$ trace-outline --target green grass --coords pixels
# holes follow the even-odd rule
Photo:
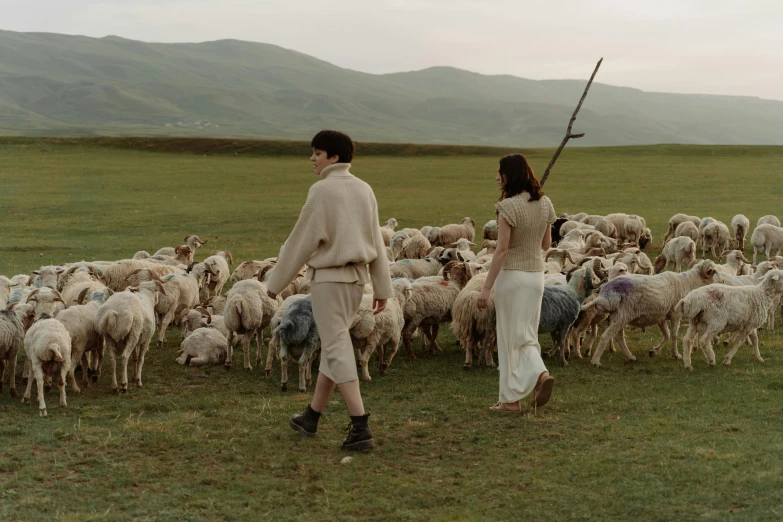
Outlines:
[[[743,346],[730,367],[709,368],[699,354],[691,374],[666,355],[653,359],[642,356],[660,337],[655,329],[629,334],[629,345],[640,359],[627,365],[620,354],[605,353],[600,370],[575,360],[565,369],[548,360],[557,382],[552,402],[534,416],[496,416],[486,410],[497,398],[497,372],[483,367],[462,371],[462,354],[445,326],[439,343],[444,352],[412,362],[400,353],[387,376],[380,377],[374,365],[363,392],[379,448],[342,465],[339,449],[348,415],[339,397],[332,400],[316,440],[299,439],[287,426],[288,415],[304,408],[310,395],[279,391],[279,365],[268,380],[259,369],[240,371],[241,351],[232,370],[184,368],[174,363],[180,330],[171,328],[166,349],[150,348],[142,388],[112,396],[105,370],[99,385],[69,396],[69,409],[60,409],[55,392],[47,395],[49,418],[39,418],[37,408],[0,395],[0,520],[531,520],[781,520],[783,511],[783,329],[761,333],[763,365]],[[178,243],[186,234],[197,233],[213,247],[230,250],[238,261],[274,255],[294,223],[312,177],[307,157],[170,154],[66,142],[0,141],[0,273],[10,276],[46,264],[87,259],[116,259]],[[658,245],[671,215],[681,211],[728,221],[740,211],[753,221],[767,213],[783,214],[782,148],[661,146],[611,149],[567,149],[545,187],[557,211],[636,212],[646,217]],[[394,215],[403,227],[456,222],[468,214],[480,225],[494,217],[496,156],[458,155],[357,157],[353,171],[374,186],[383,220]],[[535,168],[542,173],[552,151],[528,151]],[[544,349],[552,342],[542,335]]]

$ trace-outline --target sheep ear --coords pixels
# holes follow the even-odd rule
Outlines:
[[[774,275],[773,275],[771,279],[775,281],[776,281],[780,280],[780,276],[776,274]]]

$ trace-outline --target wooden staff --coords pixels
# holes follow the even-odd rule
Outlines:
[[[585,133],[573,134],[572,129],[573,124],[596,74],[602,62],[603,58],[601,58],[597,63],[593,72],[586,86],[582,96],[569,122],[565,136],[548,165],[543,176],[540,181],[540,185],[543,187],[549,175],[550,171],[569,139],[574,139],[583,137]]]

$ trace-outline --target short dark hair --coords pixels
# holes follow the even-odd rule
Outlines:
[[[343,163],[351,163],[355,152],[355,144],[347,134],[338,131],[330,130],[322,130],[315,135],[311,141],[312,148],[322,150],[326,152],[328,158],[338,156],[338,162]]]
[[[533,170],[526,157],[520,153],[506,155],[499,160],[499,171],[501,175],[505,177],[505,183],[501,193],[501,200],[507,198],[515,196],[522,192],[526,192],[530,193],[530,200],[534,201],[538,200],[544,195],[539,182],[535,175]]]

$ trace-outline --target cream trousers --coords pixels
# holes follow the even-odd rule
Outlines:
[[[532,392],[541,373],[547,370],[541,357],[541,350],[537,333],[544,287],[544,273],[513,270],[501,270],[496,280],[494,291],[498,354],[498,367],[500,375],[499,390],[499,401],[506,403],[516,402]]]
[[[321,350],[319,371],[336,383],[340,384],[358,379],[356,360],[349,332],[349,328],[361,304],[364,285],[359,283],[321,282],[312,284],[311,291],[312,306],[314,318],[319,334],[321,342]]]

